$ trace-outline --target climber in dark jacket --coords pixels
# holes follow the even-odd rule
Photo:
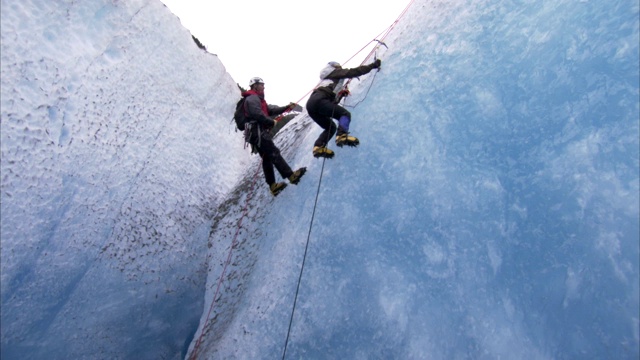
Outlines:
[[[291,184],[297,184],[306,171],[306,168],[302,167],[294,172],[283,158],[279,150],[274,143],[272,138],[271,131],[276,122],[269,117],[281,114],[287,110],[293,109],[297,104],[291,103],[287,106],[278,106],[267,104],[264,98],[264,82],[260,77],[255,77],[250,80],[249,85],[251,89],[241,94],[246,98],[244,105],[244,109],[247,122],[245,129],[246,139],[252,146],[253,152],[257,152],[262,158],[262,166],[266,182],[269,186],[271,192],[275,197],[288,185],[283,182],[276,182],[274,170],[274,166],[283,178],[287,178]]]
[[[382,65],[379,59],[368,65],[363,65],[356,68],[348,69],[343,69],[338,62],[330,62],[321,70],[320,75],[321,81],[312,93],[307,102],[306,106],[309,116],[324,130],[317,139],[314,144],[313,153],[314,157],[320,157],[333,158],[334,152],[327,148],[327,143],[337,130],[336,145],[340,147],[344,145],[352,146],[356,146],[360,143],[357,138],[348,135],[351,118],[350,112],[338,104],[342,98],[348,94],[348,90],[344,88],[344,79],[356,77],[366,74]],[[333,119],[338,120],[338,126],[334,123]]]

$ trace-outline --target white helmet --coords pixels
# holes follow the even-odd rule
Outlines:
[[[340,63],[333,61],[331,61],[327,64],[335,68],[337,68],[341,66]]]
[[[264,84],[264,82],[262,78],[258,77],[254,77],[250,79],[249,83],[249,87],[254,86],[252,85],[257,84],[259,83]]]

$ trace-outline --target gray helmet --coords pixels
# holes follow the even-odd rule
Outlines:
[[[264,82],[262,78],[258,77],[254,77],[250,79],[249,83],[249,87],[253,86],[255,84],[260,84],[258,83],[264,84]]]

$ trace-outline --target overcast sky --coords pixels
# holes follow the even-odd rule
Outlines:
[[[208,51],[218,56],[234,80],[246,88],[250,77],[261,76],[265,82],[267,103],[283,105],[289,102],[299,102],[319,81],[318,72],[329,61],[345,62],[393,23],[410,1],[367,2],[360,0],[331,0],[315,1],[281,0],[260,1],[256,0],[229,1],[179,0],[160,0],[175,14],[180,18],[182,24],[207,47]],[[372,44],[344,66],[357,67],[375,44]]]

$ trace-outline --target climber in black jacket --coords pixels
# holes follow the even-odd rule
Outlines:
[[[379,59],[368,65],[363,65],[356,68],[348,69],[343,69],[338,62],[330,62],[321,70],[320,75],[321,81],[308,99],[306,106],[309,116],[324,130],[317,139],[314,144],[313,153],[314,157],[320,157],[333,158],[334,152],[327,148],[327,143],[337,130],[336,145],[340,147],[344,145],[352,146],[356,146],[360,143],[357,138],[348,135],[351,118],[350,112],[338,104],[342,98],[348,94],[348,89],[344,89],[344,79],[356,77],[366,74],[382,65]],[[338,126],[334,123],[333,119],[338,120]]]

